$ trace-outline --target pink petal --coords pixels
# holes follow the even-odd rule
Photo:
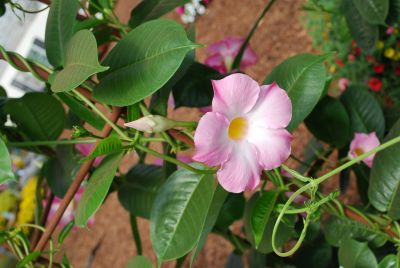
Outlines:
[[[251,110],[255,104],[258,98],[260,92],[260,88],[257,82],[247,75],[239,73],[235,73],[220,80],[212,80],[212,84],[214,89],[214,97],[212,103],[213,112],[218,112],[225,115],[230,120],[238,116],[242,116]]]
[[[213,68],[222,73],[226,73],[227,71],[224,60],[220,54],[214,54],[210,56],[205,60],[205,64]]]
[[[283,129],[269,129],[258,127],[250,127],[247,139],[251,143],[255,146],[257,153],[259,162],[263,169],[271,170],[280,166],[287,160],[290,155],[291,151],[291,146],[292,136],[287,130]]]
[[[91,143],[87,143],[89,144],[76,144],[75,146],[76,150],[77,150],[84,156],[88,156],[91,152],[94,149],[95,145]]]
[[[286,92],[282,89],[275,83],[274,84],[261,86],[260,94],[257,102],[253,108],[248,115],[250,119],[251,124],[258,127],[275,128],[282,128],[286,127],[289,123],[291,119],[292,115],[292,106],[291,101]]]
[[[228,159],[228,157],[232,149],[232,144],[228,136],[228,130],[229,122],[226,117],[221,114],[213,112],[209,112],[204,115],[200,120],[194,137],[195,146],[196,150],[193,160],[201,162],[211,166],[215,165],[219,165]]]
[[[211,54],[219,54],[220,52],[228,49],[226,42],[224,40],[208,45],[207,50],[208,53]]]
[[[256,64],[258,59],[257,56],[253,50],[248,46],[245,50],[242,58],[241,65],[240,65],[242,70],[246,69],[246,68],[255,64]]]
[[[223,163],[220,169],[217,173],[217,178],[222,187],[229,192],[237,193],[242,192],[246,190],[254,190],[258,185],[260,181],[261,168],[257,161],[256,152],[252,145],[246,141],[242,141],[244,142],[236,143],[229,158],[225,163]]]
[[[354,158],[358,156],[356,152],[357,149],[361,150],[364,153],[369,151],[379,146],[380,145],[380,141],[377,137],[375,132],[372,132],[368,134],[360,133],[355,133],[355,135],[350,145],[349,158]],[[375,155],[376,154],[373,154],[368,157],[363,160],[363,161],[367,166],[372,167],[373,162]]]

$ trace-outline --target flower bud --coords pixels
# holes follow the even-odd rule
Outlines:
[[[137,120],[127,123],[123,124],[127,127],[133,128],[138,130],[141,131],[149,133],[155,133],[164,131],[169,129],[175,127],[176,124],[175,121],[169,119],[161,116],[155,115],[148,115],[146,116],[141,118]]]

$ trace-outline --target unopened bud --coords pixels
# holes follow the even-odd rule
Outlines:
[[[172,128],[176,125],[175,121],[169,119],[161,116],[155,115],[148,115],[146,116],[141,118],[137,120],[127,123],[123,124],[127,127],[133,128],[138,130],[141,131],[149,133],[155,133],[164,131]]]

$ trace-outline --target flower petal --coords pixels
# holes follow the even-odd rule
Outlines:
[[[349,156],[350,158],[354,158],[358,156],[357,151],[357,150],[361,150],[361,154],[369,151],[379,146],[380,145],[380,141],[377,137],[375,132],[372,132],[368,134],[362,133],[355,133],[355,135],[350,145]],[[367,166],[372,167],[373,162],[375,155],[376,154],[372,154],[363,160],[363,161]]]
[[[245,190],[254,190],[258,185],[260,180],[261,168],[257,161],[256,152],[252,145],[246,141],[244,141],[239,143],[235,143],[231,154],[228,160],[224,163],[222,165],[220,169],[217,173],[217,178],[222,187],[229,192],[237,193],[242,192]]]
[[[254,145],[256,149],[258,157],[258,161],[263,168],[269,170],[279,167],[283,162],[287,160],[291,152],[291,146],[292,136],[287,130],[283,129],[278,129],[254,128],[254,127],[249,129],[248,138],[247,136],[248,141]]]
[[[248,67],[257,63],[257,56],[253,50],[248,46],[245,50],[243,56],[242,60],[240,65],[242,70],[246,69]]]
[[[286,92],[282,89],[275,83],[274,84],[261,86],[261,89],[257,103],[255,105],[248,115],[252,124],[258,127],[275,128],[285,128],[289,123],[292,117],[292,106],[291,101],[289,97]]]
[[[225,115],[230,120],[238,116],[242,116],[251,110],[255,104],[258,98],[260,92],[260,88],[257,82],[247,75],[239,73],[235,73],[220,80],[212,80],[214,91],[214,97],[212,103],[213,112],[218,112]]]
[[[228,136],[228,130],[229,122],[226,117],[219,113],[209,112],[204,115],[200,120],[194,137],[195,146],[196,150],[193,160],[197,161],[202,162],[208,165],[219,165],[228,159],[230,153],[232,149],[231,141]]]

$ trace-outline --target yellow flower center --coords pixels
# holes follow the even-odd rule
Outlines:
[[[365,152],[360,148],[355,148],[355,150],[354,151],[357,156],[359,156],[363,154]]]
[[[228,134],[230,138],[234,140],[238,140],[243,139],[247,132],[247,129],[248,125],[247,120],[241,117],[236,117],[238,118],[234,118],[230,123],[228,130]]]

